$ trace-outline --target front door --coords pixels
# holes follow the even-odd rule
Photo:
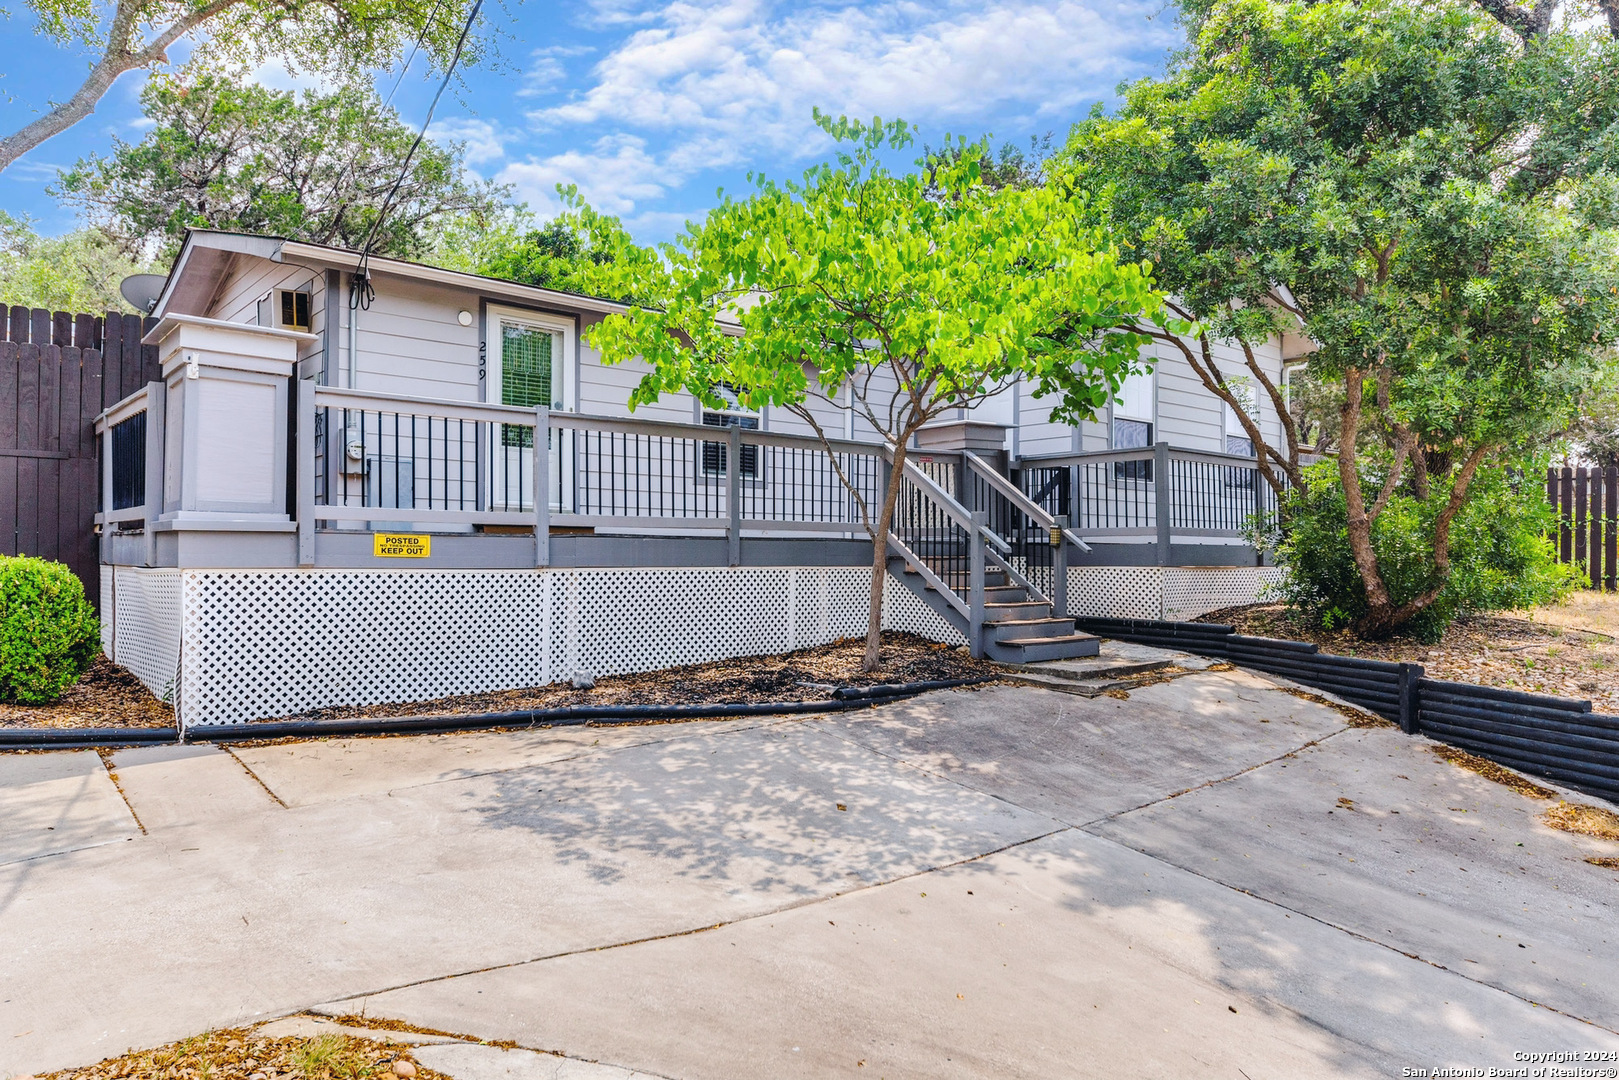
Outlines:
[[[530,409],[546,404],[553,412],[573,411],[573,320],[560,317],[490,306],[485,392],[485,400]],[[493,509],[532,510],[533,469],[531,431],[514,426],[501,429],[496,440]],[[559,512],[572,508],[572,485],[566,482],[558,438],[548,437],[550,506]]]

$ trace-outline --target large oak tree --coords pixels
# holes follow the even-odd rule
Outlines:
[[[365,86],[294,94],[206,75],[188,84],[167,78],[152,79],[142,91],[143,111],[154,124],[138,143],[115,141],[110,155],[89,157],[60,175],[54,193],[133,251],[175,251],[188,227],[212,227],[350,247],[369,241],[372,250],[400,257],[419,257],[431,248],[444,224],[496,218],[504,213],[505,188],[477,179],[464,168],[459,145],[416,140],[419,134]]]
[[[1266,444],[1251,427],[1268,479],[1280,486],[1303,484],[1299,434],[1279,388],[1253,361],[1253,346],[1271,335],[1290,331],[1313,343],[1311,373],[1342,388],[1336,454],[1348,509],[1348,539],[1368,600],[1360,631],[1378,636],[1402,627],[1433,603],[1450,574],[1449,530],[1481,465],[1558,432],[1619,331],[1619,256],[1613,229],[1619,222],[1619,47],[1605,32],[1567,33],[1527,43],[1467,4],[1337,0],[1313,4],[1223,0],[1195,13],[1195,40],[1164,77],[1131,85],[1117,116],[1097,115],[1074,130],[1064,167],[1083,186],[1107,191],[1098,209],[1154,263],[1177,311],[1199,320],[1202,336],[1186,341],[1149,326],[1143,329],[1179,347],[1210,388],[1231,404],[1230,376],[1213,357],[1212,343],[1234,341],[1248,358],[1242,368],[1268,395],[1285,431],[1279,444]],[[1430,575],[1415,595],[1392,597],[1373,550],[1371,526],[1401,486],[1419,500],[1434,500]],[[1374,439],[1387,445],[1387,459],[1368,474],[1366,449]]]

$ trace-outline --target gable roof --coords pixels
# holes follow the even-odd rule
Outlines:
[[[359,264],[363,254],[357,250],[266,236],[207,229],[189,229],[151,314],[158,317],[173,313],[197,314],[206,305],[231,258],[242,255],[289,263],[315,263],[329,269],[353,271]],[[597,297],[556,290],[372,254],[368,261],[369,272],[464,289],[481,295],[541,305],[608,314],[629,311],[628,305]]]

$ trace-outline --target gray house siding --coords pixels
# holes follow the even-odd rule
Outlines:
[[[202,314],[232,322],[257,322],[257,301],[275,288],[308,288],[312,295],[311,328],[322,340],[300,350],[300,373],[339,387],[348,384],[349,319],[357,320],[357,387],[415,397],[462,400],[498,399],[498,388],[486,388],[479,373],[489,305],[525,309],[519,301],[488,295],[474,286],[445,285],[382,272],[373,274],[374,296],[368,308],[350,311],[347,293],[349,264],[295,265],[248,254],[236,254]],[[690,394],[672,394],[630,412],[627,399],[648,368],[638,361],[607,366],[585,338],[603,316],[594,310],[568,310],[561,304],[531,310],[574,320],[571,408],[581,413],[683,423],[699,421],[702,409]],[[1153,348],[1154,439],[1193,449],[1225,451],[1227,427],[1224,405],[1207,391],[1175,348],[1162,344]],[[1018,418],[1013,444],[1019,457],[1106,449],[1111,445],[1110,416],[1105,412],[1077,427],[1050,422],[1051,399],[1037,400],[1021,382],[991,411]],[[875,442],[877,434],[865,420],[825,402],[812,401],[810,407],[828,435]],[[782,433],[814,434],[810,425],[782,408],[763,410],[761,428]],[[1281,379],[1281,342],[1269,342],[1259,352],[1263,367],[1273,379]],[[1268,438],[1281,430],[1270,402],[1256,392],[1258,417]],[[1216,358],[1230,375],[1246,371],[1236,348],[1217,346]],[[879,371],[871,387],[874,402],[896,390],[891,376]],[[460,325],[461,311],[471,313],[471,325]],[[338,287],[328,296],[327,279],[334,279]]]

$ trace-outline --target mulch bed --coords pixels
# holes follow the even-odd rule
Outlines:
[[[0,704],[0,726],[55,728],[102,727],[170,727],[175,723],[172,705],[159,699],[125,668],[114,664],[103,655],[98,655],[76,684],[68,688],[58,702],[50,705]]]
[[[860,671],[865,639],[847,639],[795,652],[716,661],[643,673],[601,677],[591,689],[575,689],[566,683],[390,704],[325,707],[263,720],[321,720],[503,712],[582,705],[695,704],[818,701],[829,699],[832,688],[995,676],[1001,671],[993,662],[973,659],[969,654],[909,633],[888,632],[883,635],[882,670],[869,674]]]
[[[873,675],[860,672],[865,639],[847,639],[795,652],[725,660],[629,675],[602,677],[592,689],[575,689],[567,683],[399,703],[321,708],[262,720],[314,720],[502,712],[581,705],[754,703],[826,700],[834,687],[997,676],[1000,669],[992,662],[972,659],[967,653],[909,633],[890,632],[883,635],[882,669]],[[0,726],[55,728],[106,727],[165,727],[174,725],[174,708],[151,693],[132,673],[99,655],[82,677],[53,706],[0,705]]]
[[[1325,652],[1383,660],[1422,663],[1428,677],[1579,699],[1590,699],[1597,713],[1619,714],[1619,640],[1610,634],[1499,615],[1459,618],[1448,628],[1441,642],[1429,646],[1406,638],[1367,642],[1348,630],[1330,631],[1293,618],[1282,604],[1260,604],[1219,610],[1200,617],[1199,622],[1233,625],[1242,634],[1313,642]]]

